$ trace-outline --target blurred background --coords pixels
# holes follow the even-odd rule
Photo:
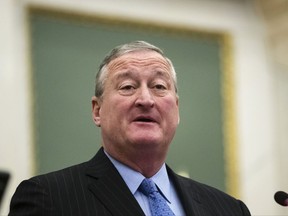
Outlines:
[[[174,62],[178,76],[181,118],[181,122],[167,160],[169,164],[179,173],[221,189],[245,202],[253,215],[288,215],[288,210],[276,204],[273,198],[275,192],[279,190],[288,191],[288,98],[288,0],[157,0],[151,1],[113,0],[85,0],[79,1],[57,0],[1,0],[0,6],[0,171],[8,171],[11,176],[0,207],[0,215],[8,215],[10,198],[20,182],[34,175],[51,171],[90,159],[100,146],[99,130],[93,125],[90,113],[90,100],[94,90],[94,79],[99,63],[107,52],[116,45],[137,39],[146,40],[162,48],[167,55]]]

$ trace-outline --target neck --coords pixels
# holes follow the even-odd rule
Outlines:
[[[156,174],[160,169],[164,163],[165,161],[166,156],[166,152],[164,153],[158,153],[154,151],[143,150],[134,152],[121,152],[119,155],[119,151],[114,151],[110,149],[105,149],[105,150],[110,156],[129,167],[134,170],[141,173],[141,174],[147,178],[149,178]]]

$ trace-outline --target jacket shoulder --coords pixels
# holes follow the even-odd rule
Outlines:
[[[207,215],[250,215],[249,211],[245,204],[241,201],[226,193],[216,188],[182,176],[176,174],[172,172],[172,178],[174,181],[175,185],[180,196],[184,201],[185,205],[190,206],[189,209],[193,205],[194,210],[197,209],[203,211]]]

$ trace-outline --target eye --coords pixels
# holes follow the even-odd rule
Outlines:
[[[126,95],[124,96],[128,95],[132,95],[135,91],[136,88],[135,85],[131,84],[124,84],[120,86],[118,91],[120,91],[118,92],[122,95]]]
[[[164,91],[168,89],[168,85],[164,82],[155,82],[152,86],[153,89],[157,91]]]
[[[161,84],[156,84],[154,87],[155,89],[160,90],[166,90],[167,88],[165,85]]]
[[[121,90],[130,90],[135,89],[134,86],[130,85],[123,85],[125,86],[121,86],[120,89]]]
[[[168,90],[169,89],[167,84],[161,83],[155,83],[152,87],[154,94],[158,96],[165,96],[167,94]]]

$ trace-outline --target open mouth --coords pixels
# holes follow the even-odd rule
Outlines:
[[[152,122],[156,122],[153,118],[147,117],[138,117],[133,121],[138,122],[142,122],[146,123],[147,121],[147,123]]]

